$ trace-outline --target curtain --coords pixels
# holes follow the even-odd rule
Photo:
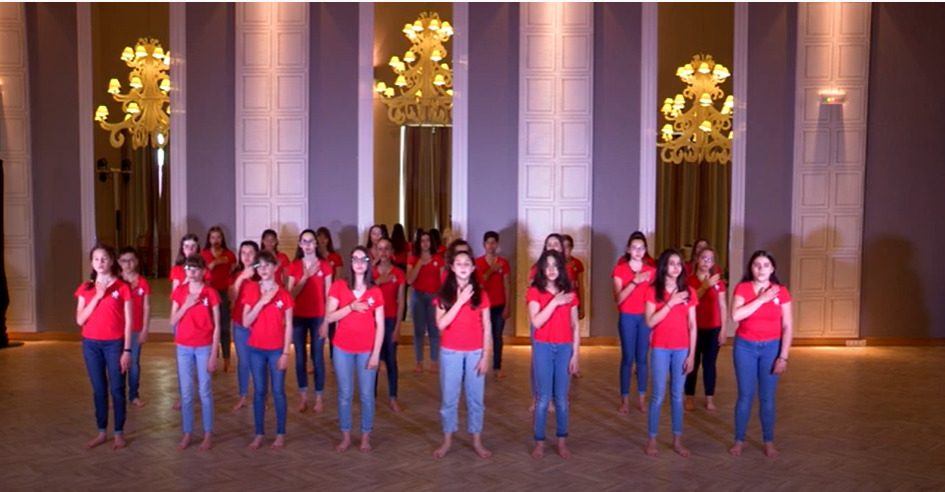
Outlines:
[[[405,228],[410,238],[417,228],[429,229],[435,227],[442,230],[451,224],[451,127],[406,126],[404,156],[405,160],[404,179],[406,192],[405,201]]]
[[[670,247],[682,250],[688,255],[694,242],[701,238],[708,240],[716,252],[716,262],[727,273],[728,261],[730,210],[731,164],[697,163],[667,164],[658,161],[657,168],[657,225],[655,246],[651,252],[655,259],[662,250]]]

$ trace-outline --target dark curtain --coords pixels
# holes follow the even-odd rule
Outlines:
[[[405,212],[405,227],[410,237],[417,228],[427,229],[435,227],[441,230],[450,225],[451,215],[451,127],[430,127],[408,126],[406,130],[404,147],[405,164],[404,175],[406,193]]]
[[[663,250],[670,247],[684,250],[687,255],[698,238],[706,238],[716,251],[716,261],[723,271],[727,271],[729,239],[731,164],[697,163],[669,164],[657,162],[657,219],[656,244],[651,253],[655,258]]]

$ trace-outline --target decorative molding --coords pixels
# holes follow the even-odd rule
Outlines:
[[[516,269],[517,285],[526,285],[529,268],[541,252],[544,237],[551,232],[563,232],[574,236],[574,255],[582,258],[588,271],[592,268],[591,241],[593,145],[593,5],[572,3],[529,3],[520,5],[519,132],[518,255],[520,267]],[[516,335],[522,336],[530,334],[524,304],[520,303]],[[582,336],[589,335],[589,316],[580,323]],[[584,296],[589,300],[592,294],[590,282],[586,282]]]
[[[31,172],[32,163],[31,156],[28,51],[24,3],[8,3],[0,5],[0,72],[0,100],[2,107],[0,114],[0,157],[4,162],[3,210],[5,226],[4,231],[4,257],[18,260],[6,262],[10,303],[6,321],[10,332],[36,332],[36,299],[38,288],[35,270],[33,195]]]
[[[273,227],[285,243],[293,242],[301,231],[309,226],[308,215],[309,109],[309,9],[307,4],[291,3],[239,3],[236,8],[236,65],[235,69],[236,107],[236,144],[235,155],[236,177],[236,243],[257,237],[262,230]]]
[[[870,4],[823,3],[798,5],[798,17],[792,229],[791,289],[795,308],[795,335],[801,337],[855,337],[859,335],[861,251],[863,214],[870,35]],[[819,92],[826,89],[841,89],[847,94],[843,105],[822,105]]]
[[[359,4],[358,59],[358,165],[357,221],[358,237],[363,237],[374,222],[374,165],[373,142],[373,97],[374,69],[373,65],[374,21],[374,5],[371,1]]]
[[[658,117],[657,102],[658,54],[658,4],[649,2],[641,4],[641,105],[640,145],[639,222],[637,229],[646,234],[651,243],[655,239],[657,191],[657,150],[656,145]]]
[[[733,116],[733,131],[730,200],[730,220],[728,261],[729,279],[738,279],[742,278],[745,253],[744,249],[745,237],[745,191],[747,150],[746,152],[747,137],[748,57],[749,5],[745,3],[736,3],[734,7],[733,72],[733,93],[735,104],[735,110]],[[725,321],[728,333],[734,333],[735,324],[730,317]]]
[[[468,23],[469,3],[456,1],[453,5],[453,25],[456,35],[452,38],[453,44],[452,58],[453,76],[452,81],[454,90],[452,114],[452,158],[451,181],[451,227],[455,237],[466,237],[468,230],[468,144],[469,59],[469,32]]]
[[[175,2],[169,4],[169,44],[168,48],[171,52],[171,73],[173,84],[170,93],[170,153],[169,158],[170,180],[170,249],[174,252],[181,238],[187,233],[187,94],[186,4]]]

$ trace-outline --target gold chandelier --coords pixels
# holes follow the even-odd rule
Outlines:
[[[665,99],[661,111],[667,123],[661,129],[660,158],[663,163],[702,162],[725,164],[731,161],[732,117],[734,105],[733,95],[725,97],[721,110],[715,109],[714,102],[726,96],[720,86],[731,74],[725,66],[715,63],[711,55],[698,54],[692,57],[692,61],[678,68],[675,74],[687,85],[681,94]],[[689,109],[685,108],[687,99],[692,102]]]
[[[99,105],[93,117],[103,129],[110,132],[110,144],[116,148],[122,147],[125,140],[124,129],[131,135],[133,150],[149,145],[154,148],[163,148],[168,141],[169,123],[169,101],[170,79],[168,73],[170,66],[170,52],[165,52],[159,41],[152,38],[140,38],[134,48],[125,47],[120,57],[131,69],[128,78],[130,88],[128,94],[121,94],[121,84],[117,78],[112,78],[109,82],[107,92],[122,105],[123,121],[116,123],[108,123],[109,110],[105,105]]]
[[[443,61],[448,56],[444,45],[454,33],[449,21],[441,21],[438,14],[423,12],[413,24],[405,24],[402,31],[412,45],[402,57],[392,56],[388,64],[396,76],[393,86],[389,86],[383,81],[376,82],[374,89],[388,109],[388,118],[397,125],[451,125],[452,95],[452,74],[449,64]]]

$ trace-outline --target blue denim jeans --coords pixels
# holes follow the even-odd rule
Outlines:
[[[651,438],[656,437],[659,424],[661,407],[665,397],[667,376],[670,380],[670,386],[672,425],[672,431],[675,437],[682,434],[683,411],[683,391],[686,378],[683,372],[683,366],[688,354],[688,349],[673,349],[653,348],[651,355],[652,377],[652,391],[649,404],[648,421],[648,431]]]
[[[248,328],[234,322],[233,327],[233,340],[237,355],[237,372],[239,393],[240,397],[246,397],[248,394],[248,389],[250,374],[250,357],[248,347],[248,341],[250,333]]]
[[[377,369],[367,369],[370,353],[354,353],[346,352],[335,345],[333,360],[337,380],[338,394],[338,412],[341,432],[350,432],[352,427],[352,407],[355,372],[357,374],[361,412],[361,433],[370,432],[373,428],[374,410],[374,387],[377,373]]]
[[[183,433],[193,433],[194,421],[194,378],[198,383],[198,389],[201,406],[204,433],[209,433],[213,432],[214,414],[214,405],[211,375],[207,369],[208,359],[213,356],[212,345],[197,347],[190,347],[177,344],[177,353],[178,370],[181,398],[181,407],[182,427]]]
[[[503,335],[505,320],[502,315],[505,305],[499,305],[490,307],[490,317],[493,345],[493,370],[501,370],[503,342]]]
[[[285,379],[286,371],[278,369],[278,361],[283,352],[281,349],[271,350],[263,350],[248,346],[249,360],[253,376],[254,394],[253,402],[255,435],[264,435],[265,402],[269,384],[271,381],[277,421],[277,435],[284,435],[286,431],[286,422],[287,408],[285,388]]]
[[[99,432],[106,432],[108,420],[108,395],[110,391],[114,409],[115,419],[114,430],[115,434],[122,434],[126,416],[125,379],[121,373],[120,360],[124,345],[123,339],[104,341],[83,338],[82,343],[83,354],[89,378],[92,386],[97,428]]]
[[[417,363],[423,362],[423,349],[425,336],[429,334],[430,342],[430,360],[435,363],[439,360],[440,335],[435,323],[435,314],[432,302],[436,294],[421,292],[414,290],[413,297],[414,344]]]
[[[399,337],[399,333],[394,332],[397,320],[398,319],[389,317],[385,319],[385,333],[380,354],[380,362],[385,363],[388,383],[388,395],[390,400],[397,399],[398,386],[397,341]],[[375,380],[375,398],[377,394],[378,377]]]
[[[484,392],[485,376],[477,373],[476,366],[482,358],[482,350],[466,351],[457,351],[444,348],[441,350],[440,381],[442,400],[440,411],[444,433],[455,433],[458,429],[458,404],[461,390],[465,391],[467,414],[467,427],[469,434],[482,433],[484,413]]]
[[[140,367],[141,345],[139,342],[140,332],[136,332],[132,331],[131,336],[131,363],[127,372],[128,384],[128,401],[133,401],[139,398],[140,374]]]
[[[219,310],[220,316],[220,344],[223,359],[229,359],[231,352],[231,329],[230,306],[228,295],[228,289],[217,290],[220,298]]]
[[[646,394],[648,373],[647,358],[649,347],[650,328],[646,325],[644,315],[620,313],[619,326],[619,332],[621,344],[621,362],[619,372],[621,396],[629,396],[632,365],[636,363],[637,380],[639,395]]]
[[[300,393],[306,393],[308,388],[306,348],[306,340],[311,339],[309,357],[312,361],[314,369],[313,377],[315,386],[315,394],[323,393],[325,382],[325,370],[324,349],[325,339],[318,336],[318,330],[324,318],[293,317],[293,344],[296,352],[295,363],[296,376]]]
[[[764,442],[772,442],[774,437],[775,411],[775,397],[779,376],[773,373],[774,363],[780,352],[781,339],[759,342],[751,341],[736,337],[734,343],[733,356],[738,392],[738,396],[735,408],[735,441],[744,441],[747,425],[756,391],[759,393],[760,417]]]
[[[533,341],[533,360],[537,399],[534,421],[534,437],[536,441],[544,441],[548,407],[551,399],[555,401],[556,425],[556,437],[568,437],[569,402],[568,394],[571,377],[569,373],[569,363],[573,353],[573,347],[571,343],[557,344]]]

